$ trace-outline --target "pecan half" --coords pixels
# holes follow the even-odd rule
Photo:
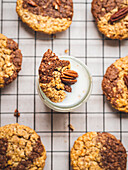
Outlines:
[[[77,78],[78,77],[78,73],[75,71],[71,70],[67,70],[63,72],[63,74],[70,77]]]
[[[127,87],[128,89],[128,74],[124,74],[124,80],[125,84]]]
[[[109,21],[112,25],[113,23],[114,22],[118,21],[127,15],[128,11],[128,7],[125,7],[120,9],[110,17]]]
[[[35,7],[39,6],[32,0],[28,0],[27,3],[32,6]]]
[[[64,71],[61,75],[61,79],[63,83],[71,85],[77,82],[76,78],[78,77],[78,73],[72,70],[68,70]]]

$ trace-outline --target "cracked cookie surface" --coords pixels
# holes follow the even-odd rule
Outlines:
[[[127,112],[128,114],[128,56],[121,58],[116,61],[109,67],[108,68],[105,74],[102,82],[102,86],[103,92],[114,108],[120,111]]]
[[[45,164],[46,154],[45,148],[41,142],[39,135],[33,130],[26,126],[17,124],[12,124],[1,127],[0,128],[0,169],[3,170],[38,170],[42,170]]]
[[[8,38],[1,34],[0,35],[0,88],[4,87],[10,83],[14,80],[16,79],[18,73],[21,69],[22,60],[22,56],[21,52],[18,48],[18,44],[14,41],[12,39],[8,39]]]
[[[128,2],[125,0],[93,0],[92,3],[92,13],[96,21],[97,25],[98,28],[100,32],[106,36],[111,39],[120,39],[120,40],[128,38]],[[111,22],[112,21],[114,22]]]
[[[70,26],[72,22],[73,12],[73,4],[72,0],[46,0],[42,1],[38,0],[17,0],[17,5],[16,10],[19,16],[22,20],[24,22],[30,27],[34,30],[37,31],[43,32],[47,34],[55,34],[56,32],[60,32],[65,30]]]
[[[70,92],[72,91],[71,86],[73,84],[77,82],[76,78],[78,77],[78,73],[72,70],[70,70],[70,62],[67,60],[60,60],[56,54],[54,53],[49,49],[44,55],[41,62],[39,69],[39,84],[42,90],[49,99],[53,102],[58,103],[56,102],[61,102],[65,99],[66,95],[65,91]]]
[[[72,149],[71,150],[71,163],[73,170],[116,170],[114,169],[122,170],[126,170],[126,166],[127,158],[126,150],[123,146],[121,142],[115,138],[116,137],[108,133],[89,132],[85,134],[77,139],[74,144]]]

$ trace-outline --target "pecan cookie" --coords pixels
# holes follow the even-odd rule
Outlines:
[[[61,102],[65,99],[66,95],[65,91],[70,92],[72,91],[71,86],[73,84],[77,82],[76,78],[78,77],[78,73],[72,70],[70,70],[70,62],[65,60],[61,60],[49,49],[44,55],[41,62],[39,69],[39,84],[42,90],[49,99],[53,102]]]
[[[109,67],[108,68],[105,74],[102,82],[102,86],[103,92],[114,108],[115,108],[120,111],[127,112],[128,114],[128,56],[121,58],[116,61]]]
[[[17,124],[12,124],[1,127],[0,128],[0,169],[3,170],[23,170],[27,169],[36,170],[42,170],[45,164],[46,154],[45,148],[41,142],[40,138],[35,131],[26,126]]]
[[[126,150],[120,141],[121,140],[117,140],[116,137],[108,133],[89,132],[80,137],[76,140],[72,149],[71,150],[71,164],[73,168],[73,170],[126,170],[126,166],[127,158]]]
[[[14,41],[12,39],[8,39],[8,38],[1,34],[0,35],[0,88],[1,88],[12,82],[15,78],[16,79],[18,73],[21,69],[22,60],[22,56],[21,52],[18,48],[18,44]]]
[[[118,39],[122,40],[123,39],[128,38],[128,4],[127,0],[93,0],[92,5],[92,13],[96,21],[99,31],[106,36],[111,39]]]
[[[43,1],[37,0],[17,0],[17,5],[16,10],[19,16],[22,20],[24,22],[34,30],[43,32],[47,34],[55,34],[56,32],[60,32],[65,30],[69,27],[72,22],[73,12],[73,4],[72,0],[41,0]]]

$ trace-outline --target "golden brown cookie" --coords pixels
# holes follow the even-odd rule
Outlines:
[[[49,99],[53,102],[61,102],[65,99],[66,95],[65,91],[70,92],[72,91],[71,85],[77,82],[76,78],[78,77],[78,73],[76,71],[70,70],[70,62],[67,60],[60,60],[56,54],[54,53],[49,49],[44,55],[41,62],[39,69],[39,84],[42,90]]]
[[[108,133],[101,133],[93,132],[89,132],[80,137],[76,140],[72,149],[71,150],[71,164],[73,168],[73,170],[126,170],[127,155],[124,147],[120,141],[121,140],[117,140],[116,137]]]
[[[47,34],[55,34],[56,32],[60,32],[65,30],[69,27],[72,22],[73,12],[73,4],[72,0],[46,0],[42,1],[38,0],[17,0],[17,5],[16,10],[19,16],[22,20],[24,22],[35,31],[39,31],[43,32]]]
[[[45,164],[46,154],[45,148],[41,142],[39,135],[32,129],[26,126],[17,124],[12,124],[1,127],[0,128],[0,169],[3,170],[28,170],[26,169],[33,170],[42,170]]]
[[[105,74],[102,82],[102,86],[103,92],[114,108],[115,108],[120,111],[127,112],[128,112],[128,56],[121,58],[116,61],[109,67],[108,68]]]
[[[17,75],[18,73],[21,69],[22,60],[22,56],[21,52],[18,48],[18,44],[14,41],[12,39],[8,39],[8,38],[1,34],[0,35],[0,88],[1,88],[7,85],[17,78]]]
[[[96,21],[97,25],[98,28],[100,32],[106,36],[111,39],[118,39],[122,40],[123,39],[128,38],[128,1],[126,0],[93,0],[92,3],[92,13]]]

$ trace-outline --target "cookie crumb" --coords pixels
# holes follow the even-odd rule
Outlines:
[[[65,91],[70,92],[72,92],[72,90],[71,86],[67,85],[64,86],[65,90]]]
[[[65,51],[66,55],[69,51],[67,48]]]
[[[78,95],[78,98],[81,98],[81,95]]]
[[[16,117],[20,117],[20,114],[18,110],[16,109],[15,108],[14,116]]]
[[[56,37],[56,34],[53,34],[53,39],[57,38]]]
[[[75,129],[72,124],[69,124],[68,126],[71,131],[75,131],[73,130]]]

